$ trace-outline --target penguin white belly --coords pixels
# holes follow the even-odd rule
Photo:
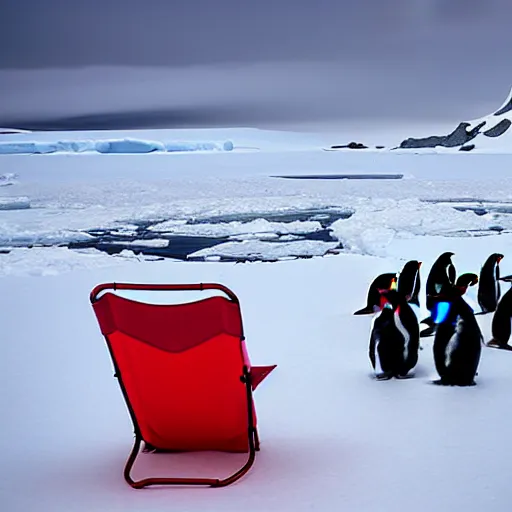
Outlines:
[[[459,317],[457,321],[457,325],[454,333],[449,340],[445,350],[445,366],[448,367],[450,366],[454,352],[457,348],[459,344],[460,340],[460,333],[463,327],[463,320]]]
[[[495,293],[496,305],[498,304],[500,297],[500,293],[499,274],[499,269],[498,265],[496,265],[494,271],[494,282],[495,286],[494,291]]]
[[[376,335],[375,340],[374,354],[375,358],[375,372],[377,375],[385,373],[384,372],[381,363],[379,352],[380,336]],[[374,325],[380,314],[378,314],[372,319],[371,326],[371,331],[373,334],[374,330]]]
[[[401,335],[403,336],[404,340],[404,349],[403,356],[404,354],[404,359],[407,360],[409,353],[410,335],[406,328],[404,326],[401,320],[398,312],[394,312],[394,321],[397,328]]]
[[[379,350],[380,338],[378,337],[376,338],[375,349],[375,372],[378,376],[379,375],[384,373],[381,363],[380,359]]]

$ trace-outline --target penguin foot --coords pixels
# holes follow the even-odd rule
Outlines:
[[[407,373],[405,374],[399,374],[395,375],[396,378],[400,380],[405,380],[414,378],[414,374],[412,372],[411,374]]]
[[[451,386],[451,387],[455,386],[460,387],[467,387],[476,386],[476,382],[473,380],[470,382],[456,382],[440,379],[431,381],[433,385],[447,386]]]
[[[474,380],[468,383],[456,383],[455,385],[459,387],[467,387],[476,386],[476,382]]]
[[[380,381],[383,380],[390,380],[393,376],[394,375],[390,372],[385,372],[381,373],[375,374],[375,379]]]
[[[493,338],[487,343],[487,347],[492,348],[500,349],[510,351],[512,351],[512,346],[511,346],[506,343],[501,342]]]

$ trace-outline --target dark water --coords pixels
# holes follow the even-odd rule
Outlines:
[[[205,261],[202,256],[190,257],[194,252],[228,242],[237,242],[228,236],[221,237],[207,236],[177,235],[163,232],[157,232],[150,229],[155,225],[170,219],[157,219],[159,220],[130,223],[137,226],[135,230],[125,233],[118,229],[93,229],[85,232],[94,238],[87,241],[73,242],[66,245],[71,249],[84,249],[93,248],[107,253],[111,255],[120,253],[124,250],[129,250],[138,255],[177,259],[189,261]],[[266,244],[292,243],[307,240],[326,242],[338,242],[339,250],[343,246],[332,236],[330,227],[336,220],[349,218],[353,213],[349,209],[327,208],[268,213],[262,212],[257,212],[242,214],[232,214],[190,219],[185,223],[189,225],[230,223],[235,221],[247,223],[259,219],[264,219],[270,222],[279,222],[286,223],[298,221],[316,221],[322,226],[321,230],[305,233],[297,234],[292,242],[286,238],[287,234],[275,233],[276,238],[268,240],[264,235],[259,240]],[[260,257],[251,255],[246,257],[221,257],[219,261],[276,261],[271,257]],[[167,242],[166,246],[154,247],[133,243],[133,241],[160,240]],[[309,257],[306,253],[295,257]]]
[[[400,174],[317,174],[313,175],[293,175],[271,176],[275,178],[289,179],[312,180],[342,180],[346,179],[351,180],[378,180],[385,180],[402,179],[404,175]]]
[[[321,230],[294,234],[285,232],[262,233],[258,235],[251,233],[251,240],[260,242],[263,254],[250,254],[234,257],[224,256],[215,259],[228,262],[265,261],[278,261],[276,257],[270,256],[274,245],[288,243],[294,258],[310,258],[306,250],[301,255],[301,242],[306,241],[330,242],[325,248],[325,252],[343,250],[342,244],[333,237],[331,226],[336,220],[350,218],[354,211],[347,208],[332,206],[327,208],[286,211],[240,213],[182,219],[161,218],[142,221],[134,221],[126,220],[124,225],[120,223],[110,229],[91,229],[84,232],[91,238],[86,241],[72,242],[61,242],[57,240],[47,246],[63,246],[73,250],[84,249],[95,249],[111,255],[115,255],[127,250],[135,254],[159,259],[168,258],[186,261],[205,261],[208,257],[192,255],[198,251],[229,242],[239,243],[242,239],[228,236],[207,236],[181,235],[168,232],[160,232],[153,229],[156,225],[169,220],[184,221],[185,225],[222,224],[234,222],[248,223],[258,219],[264,219],[269,222],[286,223],[298,221],[314,221],[320,224]],[[512,214],[512,204],[484,199],[461,198],[444,200],[425,200],[425,202],[447,204],[459,211],[471,211],[476,215],[495,213],[506,215]],[[449,235],[472,236],[485,236],[509,231],[498,222],[487,230],[453,230]],[[160,241],[158,246],[144,245],[145,240]],[[29,247],[41,244],[29,241],[21,246]],[[0,254],[8,253],[9,249],[0,247]],[[288,234],[293,234],[293,241],[289,238]],[[243,226],[238,232],[243,234]]]

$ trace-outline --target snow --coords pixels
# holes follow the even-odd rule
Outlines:
[[[162,142],[158,141],[140,140],[129,138],[110,140],[61,140],[54,142],[35,141],[0,142],[0,155],[15,154],[38,154],[61,153],[73,153],[96,152],[104,154],[132,154],[158,152],[181,152],[204,151],[232,151],[234,147],[232,141],[219,142],[191,142],[169,141]]]
[[[16,174],[12,173],[5,173],[0,175],[0,187],[13,185],[17,182],[16,178],[17,178]]]
[[[511,177],[509,159],[498,146],[493,154],[336,153],[322,151],[323,137],[239,129],[221,131],[176,132],[107,133],[102,140],[227,140],[259,148],[258,152],[219,152],[173,155],[171,166],[166,155],[56,155],[50,158],[12,155],[0,157],[1,173],[16,174],[16,184],[0,188],[1,204],[13,205],[20,198],[28,199],[31,208],[0,210],[0,328],[3,351],[0,361],[0,410],[4,411],[0,441],[0,500],[5,510],[123,511],[204,510],[220,511],[347,510],[374,512],[385,510],[503,512],[510,508],[509,453],[511,360],[508,352],[484,348],[475,388],[446,388],[429,384],[435,375],[431,339],[423,339],[414,379],[383,382],[372,380],[368,352],[371,318],[351,314],[365,304],[368,284],[380,273],[399,271],[408,258],[421,260],[422,297],[429,268],[440,253],[450,249],[458,273],[478,271],[490,252],[503,252],[502,275],[512,274]],[[121,477],[133,438],[133,429],[88,297],[95,284],[114,281],[162,283],[219,282],[230,287],[240,298],[249,352],[254,364],[279,364],[255,393],[262,447],[250,472],[233,486],[216,490],[187,488],[132,490]],[[72,240],[90,240],[85,230],[108,228],[134,235],[141,221],[154,220],[153,238],[133,242],[163,248],[160,233],[231,237],[228,242],[205,250],[208,262],[181,262],[138,255],[126,250],[114,257],[93,249],[79,251],[53,245]],[[242,462],[243,455],[201,453],[197,454],[142,455],[137,474],[223,476]],[[322,211],[343,210],[353,215],[332,225],[332,234],[345,245],[341,253],[321,256],[339,243],[295,239],[300,232],[318,230],[322,214],[315,220],[287,222],[265,220],[265,215],[317,209]],[[271,174],[403,173],[408,180],[278,180]],[[220,256],[237,254],[285,261],[236,264],[215,261]],[[37,135],[48,142],[90,139],[90,133]],[[209,222],[208,218],[253,214],[252,220]],[[477,317],[487,341],[490,337],[490,315]],[[454,209],[466,205],[488,208],[484,215]],[[316,257],[286,261],[299,248]],[[476,288],[468,290],[468,302],[475,304]],[[273,238],[265,242],[251,237],[263,234]],[[501,234],[491,229],[497,223],[504,228]]]
[[[30,133],[30,131],[21,129],[11,128],[0,127],[0,135],[14,134],[29,133]]]
[[[471,121],[468,130],[470,130],[484,121],[485,123],[480,132],[469,144],[475,144],[476,148],[481,151],[492,151],[496,149],[496,147],[504,147],[512,149],[512,126],[507,129],[503,134],[496,137],[490,137],[483,133],[493,128],[502,122],[508,122],[512,121],[512,109],[499,115],[491,114]],[[505,108],[512,100],[512,89],[511,89],[506,99],[500,108],[495,111],[499,112]]]
[[[208,236],[214,237],[237,236],[241,236],[249,234],[258,235],[266,233],[269,234],[303,234],[320,230],[322,227],[320,223],[315,221],[275,222],[270,222],[265,219],[256,219],[250,222],[242,222],[236,221],[225,223],[212,224],[208,223],[194,224],[185,224],[174,221],[169,221],[157,224],[151,227],[151,231],[171,233],[177,235]]]
[[[355,214],[348,219],[341,219],[335,222],[332,227],[334,236],[343,243],[347,249],[365,254],[385,256],[388,247],[394,242],[397,237],[413,235],[418,236],[442,234],[448,235],[452,232],[461,233],[489,229],[496,225],[496,219],[490,214],[479,216],[470,211],[458,211],[448,205],[432,204],[423,202],[418,199],[406,199],[400,200],[386,199],[372,200],[362,199],[355,209]],[[512,217],[503,219],[503,224],[512,229]]]
[[[228,242],[212,247],[197,251],[189,255],[191,259],[202,257],[209,257],[213,256],[230,258],[245,258],[252,259],[257,258],[265,260],[273,260],[285,257],[298,256],[305,256],[309,257],[325,255],[328,251],[336,248],[339,244],[335,242],[312,241],[312,240],[279,243],[249,240],[245,240],[238,242]]]
[[[136,240],[127,242],[123,242],[123,245],[146,246],[144,247],[165,247],[169,244],[167,240],[157,239],[144,239],[142,240]],[[121,243],[119,242],[113,241],[112,244]]]

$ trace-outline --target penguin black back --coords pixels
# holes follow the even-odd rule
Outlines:
[[[421,286],[420,273],[420,268],[422,263],[416,260],[411,260],[406,263],[398,276],[397,288],[398,292],[404,295],[409,303],[419,306],[419,294]]]
[[[451,286],[455,283],[456,275],[456,270],[450,258],[455,254],[451,252],[445,252],[439,256],[432,266],[426,281],[426,308],[431,312],[435,306],[437,301],[437,297],[442,289]],[[421,337],[431,336],[435,331],[435,324],[431,316],[427,317],[420,322],[429,326],[425,330],[421,332]]]
[[[511,335],[512,327],[512,286],[502,297],[493,316],[491,327],[492,337],[487,346],[512,350],[512,347],[508,343]]]
[[[460,291],[463,296],[467,291],[468,287],[476,285],[480,281],[477,275],[473,273],[464,273],[459,276],[456,281],[455,285]]]
[[[473,286],[478,282],[478,276],[473,273],[463,273],[456,279],[455,288],[459,290],[460,294],[463,295],[467,292],[468,287]],[[428,326],[425,330],[421,331],[420,337],[425,337],[432,336],[435,332],[435,323],[430,315],[429,317],[420,322]]]
[[[480,308],[482,313],[494,312],[496,309],[501,295],[500,282],[500,271],[499,264],[504,256],[498,253],[492,253],[487,259],[482,267],[480,272],[479,285],[477,297]]]
[[[381,296],[379,292],[380,289],[389,289],[396,278],[396,273],[385,273],[376,277],[369,287],[367,295],[367,303],[365,307],[353,313],[355,315],[360,315],[373,314],[380,310]]]
[[[434,319],[437,325],[433,347],[434,358],[436,369],[440,377],[439,384],[465,386],[474,385],[474,380],[480,360],[481,353],[482,335],[472,309],[463,299],[459,290],[453,286],[445,289],[434,308]]]
[[[432,298],[439,294],[444,286],[454,284],[456,277],[456,270],[450,258],[455,254],[451,252],[446,252],[441,254],[434,263],[429,273],[426,284],[427,308],[429,311],[435,302]]]

